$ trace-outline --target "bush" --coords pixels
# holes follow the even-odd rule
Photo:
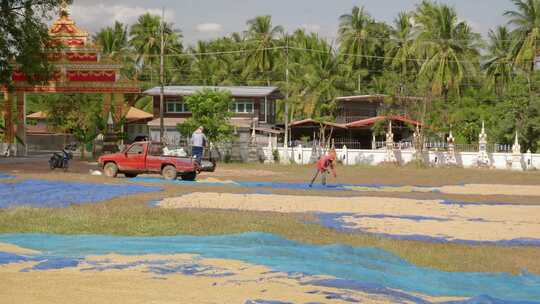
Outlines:
[[[273,158],[275,162],[279,162],[280,160],[279,151],[276,149],[275,148],[272,152]]]

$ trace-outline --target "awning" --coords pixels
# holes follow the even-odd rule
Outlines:
[[[37,112],[30,114],[26,116],[29,119],[36,119],[40,120],[47,119],[47,114],[45,112],[41,111],[40,111],[38,112]]]
[[[141,120],[151,119],[153,118],[153,114],[144,111],[134,107],[130,107],[127,112],[125,117],[128,122],[131,122]]]

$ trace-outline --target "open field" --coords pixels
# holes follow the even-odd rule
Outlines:
[[[518,173],[480,170],[338,167],[338,180],[330,179],[330,188],[316,186],[312,190],[304,185],[314,171],[311,167],[220,164],[216,173],[202,175],[197,183],[180,182],[168,183],[153,177],[108,179],[88,174],[88,170],[96,168],[91,164],[77,163],[69,173],[50,172],[38,160],[23,165],[0,164],[0,172],[13,177],[0,179],[0,191],[38,183],[43,195],[35,197],[20,190],[18,199],[0,201],[7,206],[0,210],[0,236],[36,233],[81,236],[90,235],[152,237],[163,236],[194,236],[203,238],[209,235],[232,236],[244,233],[264,233],[318,248],[336,244],[346,245],[350,248],[376,248],[397,257],[419,269],[430,269],[441,274],[508,273],[513,280],[522,278],[524,269],[535,279],[540,274],[539,217],[540,199],[538,189],[540,174],[536,172]],[[362,301],[377,303],[376,297],[361,295],[367,291],[334,286],[332,290],[317,288],[318,292],[306,297],[306,290],[297,278],[282,278],[287,282],[270,280],[260,273],[244,280],[264,280],[271,284],[293,286],[287,294],[290,303],[326,302],[317,297],[333,292]],[[83,198],[92,193],[69,194],[58,198],[58,202],[71,201],[76,204],[39,205],[40,201],[55,201],[54,193],[63,189],[62,183],[73,183],[79,186],[108,187],[119,193],[103,200],[95,201]],[[442,294],[407,289],[430,302],[443,302],[449,299],[462,299],[477,296],[479,288],[463,294],[450,290]],[[93,283],[78,267],[46,271],[51,280]],[[3,266],[0,257],[0,272],[8,273],[13,280],[6,281],[6,288],[13,288],[23,279],[33,280],[34,272],[18,274],[20,270],[33,264]],[[267,298],[257,291],[241,299],[273,299],[285,304],[287,299],[270,292]],[[98,275],[111,274],[105,280],[115,280],[133,271],[138,272],[146,270],[137,268],[125,272],[117,270]],[[234,264],[236,259],[257,268],[260,263],[241,258],[241,254],[234,257],[220,257]],[[174,277],[174,283],[197,284],[198,277]],[[15,252],[15,243],[3,242],[0,252]],[[19,244],[23,253],[33,252],[40,248]],[[153,279],[134,272],[134,281]],[[233,295],[234,288],[229,286],[218,292]],[[378,294],[381,303],[393,302],[391,298]],[[340,279],[340,273],[318,273]],[[134,193],[123,193],[116,187],[126,187]],[[225,286],[229,283],[215,279],[213,283]],[[156,288],[166,292],[169,282]],[[392,290],[407,288],[396,283]],[[531,299],[517,296],[512,299]],[[520,296],[528,294],[524,288]],[[278,266],[266,265],[271,270]]]

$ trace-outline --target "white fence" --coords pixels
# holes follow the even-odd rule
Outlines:
[[[336,150],[339,161],[346,165],[377,165],[385,162],[387,153],[385,149],[373,150],[367,150],[349,149],[345,148]],[[512,169],[513,153],[488,153],[489,157],[489,166],[496,169]],[[312,148],[305,148],[298,146],[296,147],[287,149],[288,159],[292,162],[299,164],[309,164],[311,160]],[[465,168],[472,168],[477,166],[478,152],[455,152],[456,165]],[[521,155],[521,167],[523,170],[540,169],[540,154],[525,153]],[[429,151],[424,153],[424,160],[430,164],[442,166],[447,165],[448,153],[444,152]],[[399,164],[402,165],[409,163],[414,159],[414,150],[394,150],[394,154]],[[282,163],[285,159],[285,148],[277,148]],[[265,155],[269,155],[271,149],[267,147],[263,149]]]

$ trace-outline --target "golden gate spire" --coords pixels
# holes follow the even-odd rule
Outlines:
[[[60,16],[65,15],[69,15],[68,5],[66,1],[67,0],[62,0],[60,4]]]

